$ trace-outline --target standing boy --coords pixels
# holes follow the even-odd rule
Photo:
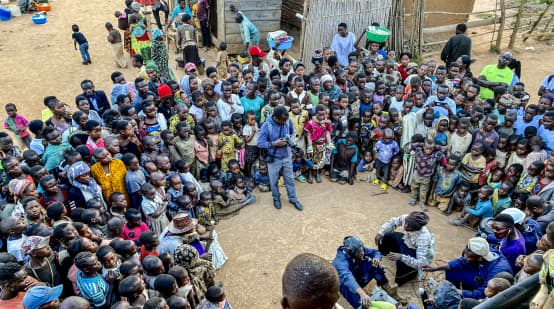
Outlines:
[[[79,47],[79,51],[80,51],[83,62],[81,62],[85,65],[91,64],[90,53],[89,55],[88,49],[89,47],[88,42],[84,35],[80,32],[79,31],[79,26],[73,23],[72,27],[73,35],[72,33],[72,38],[74,42],[74,47],[76,51],[77,49],[77,44]]]
[[[388,187],[387,183],[389,180],[390,168],[390,164],[393,158],[400,150],[400,149],[396,141],[394,141],[394,134],[393,130],[389,128],[384,128],[384,137],[376,143],[374,149],[377,155],[377,159],[375,163],[376,175],[376,179],[374,180],[374,184],[377,185],[382,181],[381,189],[386,191]]]
[[[116,64],[119,68],[127,68],[127,60],[124,53],[123,45],[121,35],[118,30],[114,28],[110,22],[106,22],[105,27],[108,32],[107,40],[111,44],[113,57]]]

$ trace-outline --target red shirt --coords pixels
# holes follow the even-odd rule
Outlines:
[[[143,222],[142,222],[140,226],[132,228],[129,228],[127,224],[124,225],[123,230],[121,236],[122,239],[135,241],[139,239],[140,235],[144,232],[149,230],[148,226]]]

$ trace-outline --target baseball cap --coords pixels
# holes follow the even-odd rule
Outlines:
[[[344,238],[343,243],[344,249],[348,256],[353,257],[362,249],[363,249],[363,244],[361,240],[358,237],[354,236],[348,236]]]
[[[22,246],[23,254],[28,255],[32,250],[44,248],[49,245],[49,238],[47,237],[35,236],[29,236],[24,242]]]
[[[197,68],[195,64],[191,62],[185,64],[185,70],[186,72],[195,71],[197,70]]]
[[[37,309],[41,306],[55,300],[59,298],[61,294],[63,289],[63,285],[59,285],[52,288],[45,286],[36,286],[27,291],[23,298],[23,302],[22,303],[25,309]]]
[[[262,51],[262,50],[259,46],[255,45],[249,48],[249,54],[252,56],[266,57],[266,53]]]
[[[470,239],[468,243],[468,247],[473,253],[482,257],[487,261],[491,262],[494,258],[494,255],[490,252],[489,245],[486,240],[480,237],[475,237]]]

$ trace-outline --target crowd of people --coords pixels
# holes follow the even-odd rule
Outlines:
[[[301,212],[304,208],[296,194],[295,181],[317,186],[326,177],[333,182],[358,186],[364,195],[371,183],[383,191],[393,190],[411,195],[406,213],[384,223],[375,238],[376,249],[367,248],[357,236],[347,236],[331,265],[312,255],[300,255],[287,266],[283,279],[282,308],[334,308],[340,293],[355,309],[371,305],[369,285],[372,281],[398,301],[397,287],[423,276],[425,272],[446,271],[446,280],[434,289],[437,308],[470,308],[539,272],[543,296],[552,293],[554,250],[554,152],[554,75],[546,76],[536,94],[526,91],[518,61],[507,51],[478,74],[471,72],[471,42],[464,34],[467,28],[462,24],[441,55],[444,65],[432,60],[414,63],[410,52],[385,51],[384,44],[367,41],[365,45],[341,23],[330,47],[314,50],[309,71],[304,64],[274,50],[263,52],[251,32],[244,44],[249,54],[238,63],[230,61],[221,43],[216,65],[207,67],[201,78],[196,34],[208,27],[200,12],[206,3],[202,0],[192,11],[184,0],[170,15],[165,2],[143,3],[126,1],[126,10],[115,13],[124,30],[123,40],[111,23],[105,24],[117,66],[126,67],[125,48],[129,50],[138,73],[129,82],[120,71],[111,72],[112,88],[109,94],[96,88],[92,80],[83,80],[73,105],[67,105],[55,96],[45,96],[41,119],[28,120],[13,103],[5,104],[4,128],[12,133],[0,132],[1,188],[0,305],[23,304],[23,308],[231,308],[220,282],[215,281],[215,272],[228,260],[215,232],[219,221],[238,214],[242,208],[256,202],[256,194],[271,194],[274,208],[281,209],[280,187],[285,187],[290,204]],[[464,255],[441,266],[432,262],[435,255],[434,233],[427,229],[429,207],[437,207],[456,226],[466,225],[476,229],[478,235],[460,247]],[[177,29],[177,48],[183,51],[185,76],[178,81],[169,67],[167,49],[161,38],[169,19],[182,22]],[[397,263],[394,284],[389,282],[383,270],[382,257]],[[148,29],[142,9],[152,4],[158,29]],[[73,26],[75,46],[85,44],[87,39]],[[82,47],[83,65],[92,62]],[[166,12],[166,24],[162,25],[159,12]],[[237,23],[248,19],[238,11]],[[303,286],[313,279],[312,289]],[[212,43],[205,37],[204,48]]]

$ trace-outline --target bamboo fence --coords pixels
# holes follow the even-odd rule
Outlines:
[[[372,23],[376,22],[385,27],[389,26],[389,18],[391,11],[392,4],[394,0],[376,0],[372,1],[362,0],[329,0],[325,1],[315,0],[306,0],[305,7],[305,12],[303,21],[305,34],[302,44],[301,53],[301,59],[304,59],[309,71],[311,67],[310,59],[315,49],[330,46],[333,38],[337,31],[338,24],[342,22],[346,23],[349,31],[354,33],[356,37],[365,32],[365,29]]]

